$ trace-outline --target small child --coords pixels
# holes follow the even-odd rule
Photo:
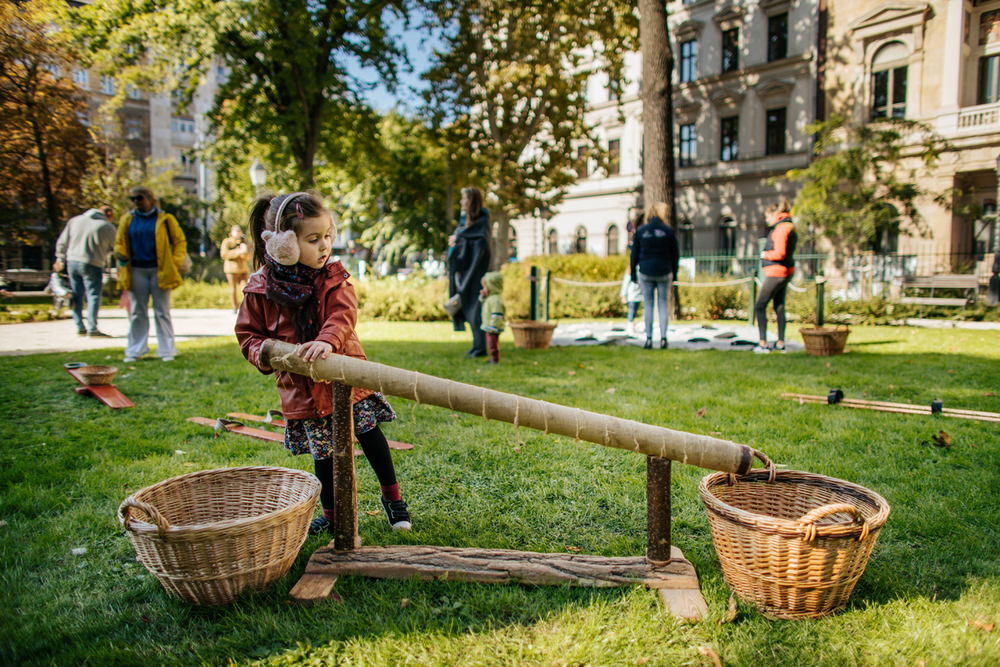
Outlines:
[[[366,359],[355,329],[357,318],[357,296],[340,261],[329,261],[336,228],[330,214],[316,194],[299,192],[287,195],[263,195],[255,201],[250,213],[250,232],[254,242],[254,272],[246,286],[235,329],[244,356],[265,375],[275,371],[261,364],[259,353],[264,340],[272,338],[299,345],[297,354],[309,363],[332,353]],[[276,377],[283,413],[286,417],[285,446],[293,455],[312,454],[316,476],[321,482],[320,502],[324,513],[311,522],[309,535],[333,531],[334,489],[332,451],[332,389],[328,383],[317,383],[307,376],[279,371]],[[393,410],[382,394],[354,387],[352,398],[355,436],[379,480],[382,506],[392,529],[411,529],[408,507],[401,496],[388,443],[378,424],[396,419]]]
[[[626,269],[620,292],[622,302],[627,304],[627,316],[626,335],[630,337],[635,337],[634,330],[634,320],[639,308],[643,301],[642,291],[638,283],[631,281],[630,269]]]
[[[480,294],[480,300],[482,304],[482,321],[481,328],[486,334],[487,344],[490,354],[490,358],[486,364],[499,364],[499,335],[503,332],[505,323],[505,309],[502,298],[503,284],[503,274],[498,271],[485,274],[481,281],[482,287]]]

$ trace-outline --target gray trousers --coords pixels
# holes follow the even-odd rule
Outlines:
[[[158,287],[157,268],[131,268],[130,307],[130,327],[124,356],[138,358],[149,352],[148,340],[149,330],[148,303],[151,296],[156,323],[157,345],[157,355],[163,358],[176,356],[175,338],[171,319],[170,308],[171,290],[162,290]]]

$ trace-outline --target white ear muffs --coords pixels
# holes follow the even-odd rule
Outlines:
[[[282,232],[264,231],[261,235],[265,242],[265,250],[272,258],[280,264],[287,266],[293,266],[298,262],[300,255],[300,251],[296,233],[292,230],[287,230]]]

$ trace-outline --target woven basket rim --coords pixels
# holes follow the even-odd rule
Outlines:
[[[204,539],[214,533],[223,533],[230,535],[254,532],[256,524],[289,513],[295,512],[299,503],[293,503],[274,511],[249,517],[198,524],[171,525],[164,534],[165,538],[179,540]],[[239,472],[276,472],[289,473],[293,476],[302,477],[305,482],[314,487],[313,503],[319,492],[320,483],[312,474],[304,471],[274,466],[244,466],[229,468],[219,468],[194,472],[166,479],[137,491],[125,499],[119,507],[116,515],[119,525],[124,528],[124,515],[125,503],[131,500],[136,502],[136,496],[164,486],[211,474]],[[160,539],[158,525],[131,517],[128,530],[145,538]]]
[[[699,492],[707,511],[752,530],[792,537],[801,537],[804,532],[798,520],[786,519],[753,512],[733,506],[723,501],[712,492],[713,487],[728,485],[729,473],[717,472],[704,477],[699,484]],[[876,515],[868,520],[868,534],[875,535],[885,523],[892,507],[883,496],[863,486],[832,477],[797,470],[778,470],[775,477],[775,483],[830,487],[846,494],[864,499],[878,508]],[[862,525],[852,521],[847,522],[816,524],[817,537],[859,537],[864,529]],[[769,472],[757,470],[742,476],[736,476],[736,482],[766,482]]]
[[[512,320],[507,323],[513,328],[537,328],[539,329],[550,328],[554,329],[557,325],[557,323],[544,321],[532,320]]]

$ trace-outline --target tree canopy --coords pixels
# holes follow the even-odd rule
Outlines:
[[[918,210],[918,199],[937,196],[916,183],[916,168],[905,169],[906,160],[931,168],[947,145],[930,127],[917,121],[894,118],[877,120],[861,126],[847,125],[843,118],[835,116],[828,120],[809,126],[807,130],[816,134],[815,157],[808,168],[791,170],[783,178],[804,184],[796,198],[794,210],[798,222],[813,226],[829,238],[837,240],[852,248],[868,247],[878,251],[884,236],[901,234],[927,237],[930,230]]]

